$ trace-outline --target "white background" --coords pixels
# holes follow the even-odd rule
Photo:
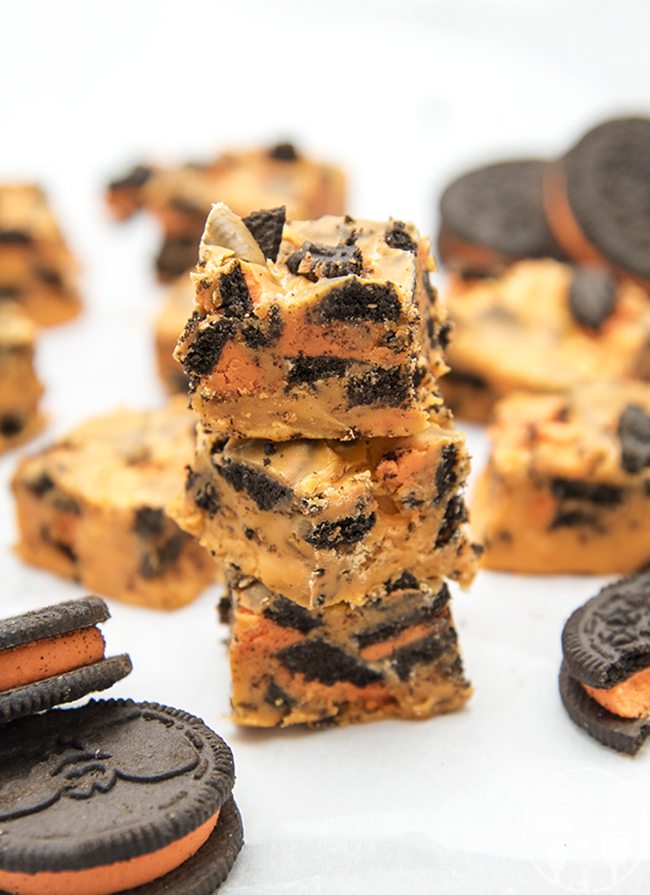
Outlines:
[[[492,2],[310,2],[297,0],[221,2],[0,0],[0,177],[25,176],[45,183],[83,264],[86,313],[80,321],[44,334],[38,352],[53,436],[85,417],[124,404],[147,407],[163,400],[153,367],[150,323],[160,297],[148,265],[158,238],[153,224],[143,218],[120,228],[107,221],[100,194],[105,180],[139,158],[166,160],[205,156],[217,149],[290,136],[309,151],[344,163],[352,181],[351,213],[412,219],[429,233],[435,225],[435,197],[448,177],[469,164],[503,154],[559,152],[589,124],[613,112],[650,110],[650,6],[644,1],[496,0]],[[601,748],[575,728],[563,713],[556,691],[560,631],[565,616],[601,584],[597,579],[528,578],[482,573],[469,594],[457,597],[456,612],[467,668],[477,692],[465,712],[423,723],[393,722],[321,732],[246,732],[228,722],[228,673],[223,630],[216,625],[214,588],[186,610],[168,616],[111,603],[114,619],[105,626],[110,652],[130,651],[136,670],[112,692],[176,705],[205,717],[233,746],[238,770],[236,793],[245,821],[247,844],[224,890],[240,895],[294,893],[550,893],[558,891],[640,893],[650,889],[646,806],[650,792],[650,749],[632,761]],[[79,594],[79,588],[22,566],[9,551],[15,537],[11,502],[5,487],[16,459],[12,455],[0,462],[0,613],[7,615]],[[482,432],[468,432],[478,468],[486,453]]]

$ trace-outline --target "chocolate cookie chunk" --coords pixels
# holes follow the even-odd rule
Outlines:
[[[597,268],[579,267],[574,272],[569,291],[569,307],[572,315],[578,324],[598,332],[614,311],[616,305],[617,293],[616,283],[607,271]]]
[[[636,473],[650,466],[650,417],[640,405],[630,403],[620,416],[618,426],[618,434],[621,445],[621,465],[627,472]]]
[[[151,703],[114,700],[93,702],[79,709],[53,711],[14,723],[4,731],[0,744],[0,764],[3,768],[0,811],[3,834],[0,844],[0,889],[11,892],[19,875],[49,875],[52,895],[61,895],[72,887],[89,895],[134,889],[148,895],[208,895],[224,880],[242,845],[241,821],[231,796],[235,773],[230,748],[198,719],[182,711]]]
[[[536,158],[501,162],[476,169],[464,174],[447,186],[440,199],[440,230],[438,240],[438,249],[441,260],[451,268],[467,275],[493,273],[511,261],[522,258],[561,257],[561,253],[547,225],[543,207],[542,182],[547,163]]]
[[[257,211],[242,219],[252,234],[267,259],[275,262],[279,252],[284,224],[286,219],[286,206],[281,206],[275,208]]]
[[[286,261],[286,266],[293,275],[301,275],[314,282],[322,278],[332,278],[350,275],[360,275],[362,267],[362,257],[361,250],[355,245],[340,244],[336,246],[327,245],[306,241],[300,249],[290,255]]]

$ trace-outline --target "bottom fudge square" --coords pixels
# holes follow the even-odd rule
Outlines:
[[[262,583],[231,569],[227,602],[221,613],[231,620],[230,662],[233,682],[232,703],[234,722],[247,726],[268,727],[356,723],[391,718],[422,719],[461,708],[472,693],[465,677],[449,605],[449,591],[443,580],[419,581],[407,570],[385,584],[383,591],[358,607],[342,603],[312,612],[265,587]]]
[[[497,404],[495,423],[491,429],[492,449],[489,462],[480,479],[472,508],[474,525],[485,546],[484,565],[489,568],[528,573],[582,573],[603,574],[635,571],[650,561],[650,529],[647,522],[650,511],[650,386],[642,383],[601,383],[582,385],[566,396],[517,393]]]

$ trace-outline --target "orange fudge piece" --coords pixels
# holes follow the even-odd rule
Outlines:
[[[192,457],[194,441],[194,419],[181,398],[163,409],[145,412],[122,410],[85,422],[60,441],[20,463],[13,478],[19,529],[18,553],[26,562],[79,581],[90,590],[141,605],[169,609],[186,604],[197,596],[215,577],[215,565],[206,552],[189,536],[181,531],[166,512],[166,505],[182,483],[183,470]]]
[[[381,592],[356,607],[344,603],[310,611],[265,587],[262,583],[235,571],[230,573],[228,594],[219,611],[231,620],[230,659],[233,683],[232,696],[233,719],[237,724],[260,727],[335,724],[372,721],[388,718],[421,719],[460,708],[472,693],[465,677],[449,606],[447,586],[441,580],[419,581],[408,571],[386,583]]]
[[[223,205],[216,205],[207,220],[198,267],[192,275],[196,290],[195,308],[175,352],[189,377],[193,407],[207,428],[224,435],[281,440],[297,437],[350,439],[362,436],[401,436],[424,430],[433,411],[443,418],[449,417],[435,388],[435,378],[445,373],[446,316],[428,280],[432,268],[428,239],[420,237],[415,227],[398,221],[376,222],[328,216],[315,221],[283,221],[280,208],[258,213],[256,221],[275,228],[276,242],[264,255],[247,224]]]
[[[451,371],[441,384],[443,397],[457,416],[481,422],[489,419],[496,401],[516,390],[564,393],[578,383],[595,379],[646,378],[650,375],[650,305],[644,291],[630,281],[617,283],[603,270],[574,267],[551,260],[528,260],[513,265],[499,278],[469,281],[453,277],[446,299],[453,330],[448,356]]]
[[[33,320],[40,325],[58,324],[78,315],[81,307],[77,286],[77,264],[63,237],[55,218],[40,187],[32,184],[0,184],[0,298],[9,298],[20,304]]]
[[[647,522],[650,511],[650,386],[642,383],[601,383],[584,384],[565,395],[536,395],[518,392],[496,405],[495,422],[490,431],[492,449],[487,468],[483,471],[472,505],[473,521],[485,547],[484,564],[489,568],[528,573],[585,573],[602,574],[633,571],[650,561],[650,529]]]
[[[297,218],[313,218],[328,214],[343,214],[346,203],[346,180],[341,170],[329,164],[314,160],[300,153],[290,143],[265,148],[225,152],[205,163],[190,163],[168,168],[140,165],[109,185],[107,195],[109,206],[118,219],[125,219],[141,208],[148,211],[159,221],[163,234],[163,241],[156,263],[159,277],[167,283],[195,265],[200,237],[212,202],[223,201],[239,215],[247,215],[259,208],[285,205],[290,215]]]
[[[466,585],[471,582],[477,565],[477,549],[468,536],[462,491],[470,464],[463,434],[433,423],[423,432],[410,437],[359,440],[348,442],[303,439],[286,442],[232,439],[225,442],[199,428],[196,455],[188,474],[185,493],[169,508],[181,527],[197,537],[208,550],[290,599],[311,608],[341,601],[360,603],[406,566],[418,577],[450,577]]]
[[[42,428],[43,418],[38,408],[43,389],[34,368],[36,327],[19,306],[12,303],[0,303],[0,453],[34,436]]]

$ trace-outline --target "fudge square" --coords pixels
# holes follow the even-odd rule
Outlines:
[[[468,537],[462,491],[470,464],[463,434],[433,423],[423,432],[410,437],[365,439],[348,442],[303,439],[277,443],[233,438],[225,441],[198,428],[196,456],[187,476],[185,493],[169,508],[181,528],[196,536],[206,549],[294,601],[312,609],[339,601],[358,603],[406,567],[419,578],[448,577],[469,585],[476,570],[477,550]]]
[[[473,521],[485,547],[484,564],[489,568],[521,572],[603,574],[634,571],[650,560],[650,384],[606,382],[581,385],[566,396],[517,393],[497,404],[495,424],[491,427],[492,453],[479,482],[472,507]]]
[[[421,719],[460,708],[472,693],[464,674],[449,604],[448,586],[440,580],[418,581],[411,572],[404,572],[359,606],[340,603],[326,608],[310,611],[234,569],[228,575],[228,596],[219,606],[223,618],[231,622],[230,652],[233,720],[238,724],[261,727],[355,723],[390,718]]]
[[[14,302],[0,302],[0,452],[7,450],[36,434],[42,428],[43,418],[39,410],[39,401],[44,390],[34,368],[36,326]]]
[[[616,282],[603,268],[576,267],[548,259],[523,261],[513,265],[499,277],[472,281],[453,278],[445,300],[454,328],[447,355],[451,370],[440,385],[443,395],[455,415],[481,422],[487,421],[497,400],[516,390],[565,393],[578,383],[597,379],[650,378],[650,304],[644,290],[629,281]]]
[[[19,304],[40,325],[58,324],[74,317],[80,312],[81,305],[77,289],[77,263],[63,237],[55,217],[41,188],[36,185],[20,183],[10,184],[0,184],[0,299],[10,299]]]
[[[427,428],[430,412],[447,413],[434,387],[436,378],[447,371],[443,352],[447,337],[446,315],[429,282],[429,271],[433,268],[428,239],[420,237],[414,226],[397,221],[379,223],[329,215],[315,221],[285,221],[282,208],[263,211],[243,221],[220,203],[212,208],[202,240],[199,264],[192,276],[196,287],[195,310],[179,340],[176,354],[190,379],[191,403],[205,425],[215,432],[280,441],[296,437],[350,439],[359,437],[407,435]]]
[[[213,202],[223,201],[238,214],[247,215],[257,208],[286,205],[291,216],[300,219],[316,218],[326,214],[342,214],[346,204],[346,180],[342,171],[334,166],[309,158],[288,142],[275,146],[226,152],[205,163],[190,163],[168,168],[139,165],[125,176],[114,181],[108,186],[107,201],[116,218],[124,220],[143,207],[159,221],[163,234],[163,242],[155,262],[160,279],[168,282],[196,265],[198,246],[205,221]]]
[[[19,528],[18,554],[28,563],[81,582],[88,590],[141,605],[169,609],[188,603],[216,577],[214,561],[193,539],[179,529],[165,511],[165,505],[182,483],[184,466],[191,460],[194,441],[194,419],[180,398],[166,408],[150,411],[119,410],[86,422],[43,451],[20,461],[12,481]]]

